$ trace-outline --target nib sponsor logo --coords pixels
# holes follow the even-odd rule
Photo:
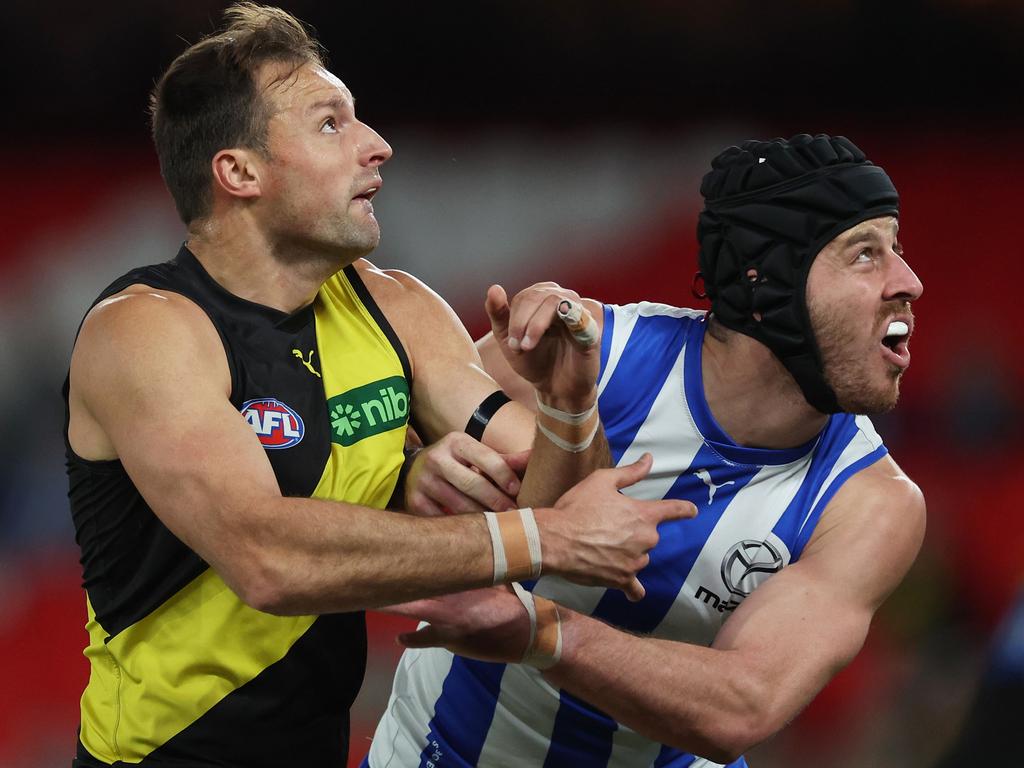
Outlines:
[[[242,415],[256,433],[264,449],[283,449],[291,447],[300,442],[304,434],[304,426],[302,420],[294,410],[284,403],[274,398],[265,398],[246,401],[241,408]]]
[[[409,412],[409,397],[408,384],[403,376],[393,376],[353,389],[329,399],[327,404],[331,430],[331,440],[343,446],[349,446],[367,437],[405,426]]]

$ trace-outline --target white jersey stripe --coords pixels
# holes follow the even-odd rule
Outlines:
[[[655,305],[605,306],[599,409],[616,463],[630,463],[647,450],[655,456],[651,474],[627,492],[639,498],[686,498],[699,506],[697,519],[664,523],[649,566],[639,575],[649,595],[638,604],[629,603],[615,590],[580,587],[546,575],[537,581],[533,590],[560,603],[627,628],[678,641],[709,645],[734,608],[768,577],[798,558],[828,502],[850,477],[886,452],[867,419],[841,414],[833,415],[819,436],[805,445],[781,451],[738,446],[716,422],[704,395],[700,364],[706,322],[702,313]],[[597,768],[722,768],[717,764],[654,743],[567,694],[552,689],[537,671],[523,667],[451,661],[444,651],[423,651],[439,660],[408,665],[403,657],[393,700],[371,748],[371,768],[406,765],[428,768],[517,768],[521,766]],[[742,758],[728,768],[743,768]]]

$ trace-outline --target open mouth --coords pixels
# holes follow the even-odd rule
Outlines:
[[[882,340],[882,345],[888,352],[894,363],[904,368],[909,365],[910,357],[908,345],[910,334],[910,328],[908,323],[903,321],[891,321],[887,327],[885,335]]]
[[[380,187],[371,187],[365,191],[353,197],[353,199],[358,200],[363,200],[370,201],[375,195]]]

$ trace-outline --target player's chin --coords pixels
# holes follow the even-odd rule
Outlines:
[[[899,383],[897,377],[885,386],[871,387],[866,387],[850,393],[837,393],[837,397],[841,410],[847,413],[869,415],[880,415],[891,411],[896,405],[899,399]]]

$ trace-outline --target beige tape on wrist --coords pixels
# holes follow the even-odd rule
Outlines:
[[[541,402],[539,393],[537,399],[538,410],[537,417],[537,427],[541,434],[560,449],[573,453],[580,453],[586,450],[592,443],[600,425],[600,418],[596,401],[590,408],[578,413],[572,413],[553,408]]]
[[[540,669],[547,669],[557,664],[561,657],[562,649],[561,623],[557,605],[550,600],[534,595],[523,588],[520,584],[512,582],[513,590],[527,611],[530,621],[530,640],[521,663]]]
[[[493,585],[524,579],[536,578],[541,574],[542,564],[542,555],[540,537],[533,510],[530,507],[498,513],[484,512],[491,538],[494,561]]]

